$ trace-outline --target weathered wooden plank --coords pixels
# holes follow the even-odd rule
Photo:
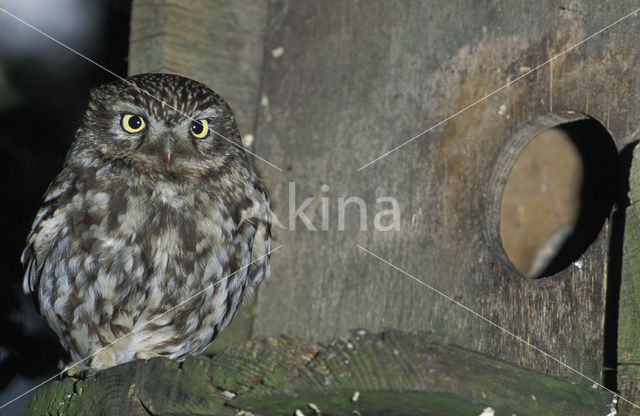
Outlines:
[[[272,1],[266,50],[282,48],[283,55],[267,57],[257,133],[259,154],[286,170],[283,174],[261,164],[283,228],[274,228],[275,244],[284,246],[272,258],[272,278],[263,284],[258,299],[254,332],[261,335],[292,334],[326,342],[353,327],[433,330],[444,335],[447,341],[546,373],[570,376],[570,371],[359,250],[358,243],[597,381],[602,372],[604,304],[608,253],[608,224],[578,262],[553,277],[526,281],[499,261],[484,237],[489,182],[500,151],[518,131],[544,113],[565,109],[581,110],[600,121],[612,135],[619,150],[627,144],[640,116],[640,54],[634,45],[640,21],[633,17],[592,39],[358,173],[360,167],[570,47],[634,9],[638,3],[630,0],[607,6],[588,0],[567,4],[550,0],[534,3],[474,2],[372,1],[362,2],[328,1]],[[390,206],[375,201],[384,196],[396,198],[402,210],[399,230],[375,231],[374,214]],[[357,204],[346,208],[344,230],[339,226],[339,198],[360,197],[367,204],[366,230],[361,227]],[[310,197],[314,198],[304,210],[315,230],[310,230],[292,211]]]
[[[629,194],[630,204],[626,210],[624,237],[622,275],[620,287],[618,318],[618,386],[621,395],[632,402],[640,404],[640,263],[640,148],[635,147],[629,179],[630,190]],[[622,414],[640,414],[640,409],[632,408],[627,406]]]
[[[494,409],[496,415],[604,415],[611,397],[602,391],[581,386],[527,370],[461,348],[434,343],[428,336],[391,331],[376,336],[356,330],[350,337],[327,346],[316,345],[298,338],[279,337],[253,340],[219,352],[210,359],[203,357],[189,359],[183,365],[164,359],[134,362],[109,369],[88,380],[76,381],[68,378],[51,384],[38,392],[32,403],[25,411],[24,415],[63,414],[148,415],[195,414],[235,415],[242,410],[263,415],[293,414],[296,408],[315,415],[308,405],[313,402],[324,415],[383,414],[426,415],[479,414],[487,407]]]
[[[620,415],[624,415],[635,416],[640,415],[640,409],[636,406],[640,406],[640,366],[636,365],[632,365],[620,364],[617,369],[618,381],[618,390],[621,396],[635,405],[633,405],[626,401],[618,400],[618,409]]]

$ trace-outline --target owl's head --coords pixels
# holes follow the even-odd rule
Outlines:
[[[247,160],[231,108],[219,95],[201,83],[178,75],[154,73],[137,75],[99,87],[92,91],[88,107],[70,154],[71,163],[75,162],[86,166],[110,164],[137,173],[161,179],[175,179],[204,176],[226,167],[235,159]]]

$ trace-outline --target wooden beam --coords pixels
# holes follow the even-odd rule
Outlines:
[[[257,339],[216,353],[212,358],[200,357],[190,359],[181,364],[164,359],[134,362],[109,369],[88,380],[78,381],[69,378],[50,384],[38,391],[23,415],[62,414],[116,414],[120,415],[195,414],[238,415],[240,411],[263,415],[292,415],[296,409],[315,415],[314,406],[324,414],[339,415],[368,414],[441,415],[463,414],[478,415],[490,406],[497,415],[605,415],[612,396],[601,390],[575,384],[520,368],[492,358],[457,347],[435,343],[429,336],[392,331],[377,335],[355,330],[350,336],[326,346],[314,344],[299,338],[284,337]]]

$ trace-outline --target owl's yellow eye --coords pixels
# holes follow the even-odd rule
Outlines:
[[[196,138],[200,138],[199,139],[203,138],[207,136],[209,131],[208,125],[208,121],[206,119],[202,119],[192,123],[190,130],[192,135]]]
[[[146,124],[143,118],[137,115],[131,114],[125,114],[122,116],[121,123],[122,127],[126,132],[131,133],[136,133],[140,132],[146,128]]]

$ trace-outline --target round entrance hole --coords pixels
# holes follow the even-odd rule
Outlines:
[[[550,276],[560,272],[579,259],[597,237],[612,208],[616,194],[618,157],[614,142],[604,127],[596,120],[575,112],[545,115],[521,131],[508,145],[497,164],[492,180],[493,194],[493,209],[488,210],[488,236],[494,240],[492,246],[499,249],[498,257],[523,276],[534,278]]]

